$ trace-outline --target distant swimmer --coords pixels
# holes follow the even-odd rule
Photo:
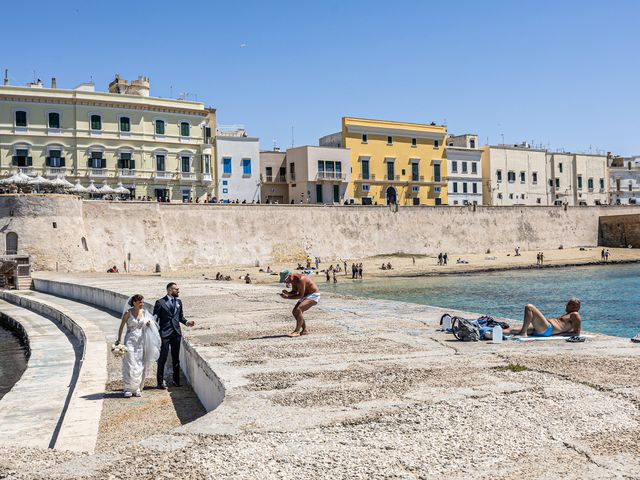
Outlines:
[[[581,305],[581,301],[575,298],[571,298],[566,305],[565,310],[566,313],[554,319],[548,319],[533,305],[529,304],[525,306],[524,316],[522,328],[519,332],[513,332],[517,335],[526,337],[530,334],[535,337],[549,337],[553,335],[572,335],[579,336],[581,332],[581,324],[582,320],[579,312]]]
[[[298,299],[298,301],[293,309],[292,313],[296,321],[296,326],[293,332],[288,334],[289,337],[297,337],[301,335],[307,335],[309,332],[304,319],[304,312],[308,310],[319,302],[320,296],[320,291],[310,277],[300,274],[292,274],[285,270],[286,276],[284,281],[286,285],[291,284],[291,291],[283,290],[280,294],[281,298],[292,299]]]

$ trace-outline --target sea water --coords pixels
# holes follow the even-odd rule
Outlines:
[[[26,350],[19,338],[10,331],[0,326],[0,399],[7,393],[20,378],[27,365],[27,359]]]
[[[640,332],[640,264],[629,264],[503,271],[478,274],[447,275],[424,277],[376,279],[367,279],[365,270],[365,281],[341,282],[335,285],[318,284],[322,290],[357,296],[387,299],[449,308],[514,319],[521,323],[525,304],[531,303],[537,306],[545,316],[552,318],[561,315],[569,298],[576,297],[582,301],[583,330],[630,338]]]

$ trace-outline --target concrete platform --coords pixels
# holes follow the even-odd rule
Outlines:
[[[186,315],[197,324],[184,332],[201,365],[213,371],[225,396],[221,404],[201,418],[163,435],[151,435],[134,449],[119,449],[111,456],[91,456],[80,459],[60,458],[53,467],[38,457],[30,459],[43,468],[39,473],[62,478],[97,478],[113,475],[152,478],[178,473],[186,478],[283,478],[299,479],[352,478],[616,478],[638,476],[640,443],[640,349],[626,339],[596,335],[581,345],[563,342],[490,344],[458,342],[437,329],[442,309],[394,302],[323,295],[320,304],[307,313],[310,336],[292,339],[283,336],[293,327],[292,302],[277,297],[278,287],[229,284],[194,278],[179,281]],[[50,288],[81,292],[101,300],[140,292],[150,301],[163,295],[167,277],[56,275],[40,275]],[[20,456],[0,464],[7,472],[18,472]],[[205,391],[212,386],[192,377],[195,389]],[[35,478],[23,470],[20,478]]]

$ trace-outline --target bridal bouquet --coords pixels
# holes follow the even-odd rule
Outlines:
[[[116,342],[112,345],[111,350],[116,357],[121,357],[125,355],[127,351],[127,349],[125,345]]]

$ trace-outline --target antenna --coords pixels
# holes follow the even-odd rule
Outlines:
[[[294,126],[292,126],[291,129],[291,143],[292,141],[291,145],[293,149],[294,146]]]
[[[5,86],[9,84],[8,71],[9,70],[5,68],[5,71],[3,85],[5,85]]]
[[[173,98],[173,87],[174,86],[170,85],[170,98]]]
[[[273,138],[273,149],[275,152],[276,146],[277,143],[275,138]]]

